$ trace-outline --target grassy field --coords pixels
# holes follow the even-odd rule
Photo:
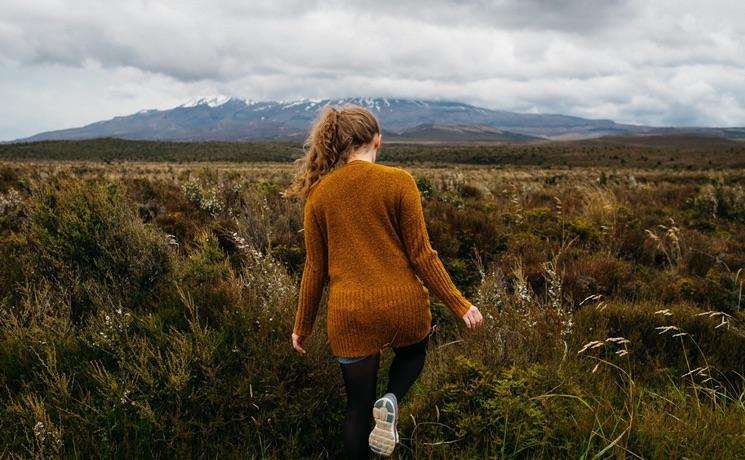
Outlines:
[[[443,164],[466,164],[508,166],[539,166],[545,168],[578,166],[633,167],[663,170],[718,170],[745,167],[745,142],[712,137],[685,135],[667,135],[636,137],[609,137],[587,140],[555,142],[544,141],[521,143],[467,142],[434,143],[425,141],[415,142],[385,142],[377,160],[399,164],[439,166]],[[237,163],[252,162],[290,162],[302,155],[302,143],[284,142],[197,142],[139,141],[110,138],[72,141],[43,141],[0,145],[0,160],[81,160],[106,162],[129,161],[169,162],[220,161]]]
[[[396,458],[436,459],[507,458],[745,458],[745,320],[743,290],[745,259],[745,173],[739,147],[725,146],[708,155],[676,145],[673,160],[668,146],[622,146],[615,150],[606,142],[594,160],[568,144],[526,147],[504,164],[489,147],[415,146],[421,154],[403,155],[411,146],[386,147],[391,155],[380,160],[412,171],[422,194],[431,241],[460,289],[486,315],[483,328],[468,332],[435,297],[431,298],[436,327],[423,375],[402,405]],[[107,161],[80,161],[74,156],[13,155],[2,145],[0,169],[0,427],[0,458],[340,458],[344,400],[341,374],[326,345],[324,307],[305,356],[294,353],[289,340],[303,261],[302,202],[283,200],[278,194],[292,178],[289,160],[242,162],[219,155],[197,158],[232,161],[189,162],[179,153],[170,162],[114,160],[115,146]],[[467,163],[415,164],[409,159],[455,148]],[[392,352],[385,350],[382,366],[389,364]]]

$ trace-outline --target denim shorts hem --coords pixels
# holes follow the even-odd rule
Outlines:
[[[339,363],[344,364],[351,364],[362,360],[373,355],[366,355],[368,356],[352,357],[336,357],[336,359]]]

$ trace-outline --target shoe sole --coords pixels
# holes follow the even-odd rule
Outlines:
[[[390,456],[392,453],[398,440],[398,435],[396,429],[396,415],[393,403],[389,398],[380,398],[375,403],[373,409],[373,417],[375,422],[375,426],[369,436],[369,446],[374,453],[384,456]]]

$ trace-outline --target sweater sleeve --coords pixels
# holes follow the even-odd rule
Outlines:
[[[430,244],[428,232],[426,227],[420,194],[413,176],[407,172],[400,198],[400,229],[405,249],[416,273],[426,286],[430,290],[457,316],[462,317],[469,309],[471,304],[462,294],[453,283],[438,255],[438,252]]]
[[[327,276],[328,265],[326,244],[320,226],[310,203],[306,201],[304,209],[304,225],[303,229],[306,252],[306,257],[299,292],[297,309],[293,329],[294,333],[305,337],[311,333],[315,320]]]

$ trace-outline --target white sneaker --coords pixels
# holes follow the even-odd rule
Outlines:
[[[373,409],[373,417],[375,422],[375,426],[369,436],[369,446],[374,453],[384,456],[390,456],[399,440],[399,436],[396,428],[398,413],[396,396],[391,393],[387,393],[375,402]]]

